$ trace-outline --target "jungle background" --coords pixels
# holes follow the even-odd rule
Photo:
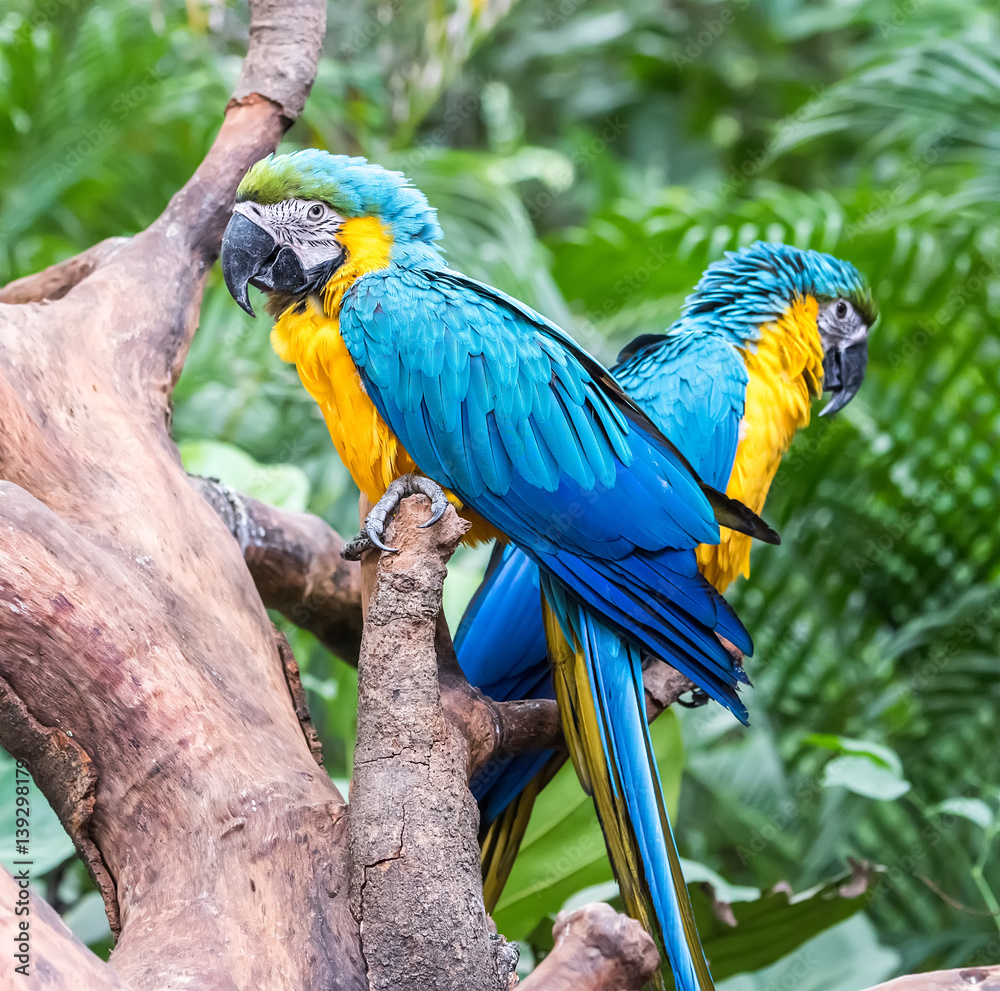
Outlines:
[[[990,0],[654,2],[650,0],[387,0],[331,4],[326,51],[311,99],[285,143],[359,154],[406,172],[439,210],[450,264],[522,298],[562,324],[606,362],[634,335],[663,329],[710,260],[761,237],[821,249],[853,262],[870,280],[880,309],[865,386],[847,410],[800,433],[775,482],[764,515],[782,532],[783,546],[756,548],[751,573],[729,595],[756,640],[748,731],[716,707],[670,712],[656,723],[656,743],[690,881],[710,880],[741,925],[708,924],[709,957],[728,991],[856,989],[898,973],[1000,961],[1000,748],[997,744],[1000,535],[996,507],[1000,434],[1000,13]],[[218,125],[244,49],[247,13],[239,4],[168,0],[6,0],[0,13],[0,284],[151,222],[200,161]],[[357,529],[357,494],[296,374],[271,353],[265,320],[252,321],[233,304],[215,270],[175,403],[174,430],[187,466],[285,508],[313,510],[346,535]],[[496,918],[500,931],[523,942],[523,970],[547,950],[552,916],[565,904],[616,895],[599,830],[571,772],[563,774],[540,802]],[[289,625],[332,776],[350,778],[356,702],[356,671]],[[81,937],[106,954],[111,944],[100,901],[52,814],[34,824],[35,871],[45,895]],[[483,547],[456,555],[445,590],[453,629],[489,557]],[[863,898],[833,898],[850,858],[881,864]],[[9,864],[12,810],[0,805],[0,854]]]

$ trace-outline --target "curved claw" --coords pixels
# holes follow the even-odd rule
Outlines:
[[[432,503],[432,515],[426,522],[417,525],[421,528],[427,528],[440,521],[449,505],[448,499],[442,487],[432,480],[424,476],[409,476],[409,488],[426,496]]]
[[[428,527],[439,521],[447,510],[449,503],[444,491],[438,484],[424,476],[412,474],[399,477],[391,483],[385,493],[367,516],[361,533],[344,551],[359,556],[367,548],[361,545],[366,544],[388,553],[397,553],[398,549],[386,545],[382,539],[387,519],[396,511],[401,500],[409,495],[422,494],[432,501],[432,517],[418,526]]]
[[[443,516],[449,504],[446,498],[439,503],[436,501],[432,501],[432,516],[425,522],[418,525],[421,528],[427,528],[438,522]]]
[[[383,543],[381,539],[381,528],[377,527],[373,524],[366,523],[365,531],[371,543],[381,551],[391,553],[397,553],[399,549],[390,547]]]

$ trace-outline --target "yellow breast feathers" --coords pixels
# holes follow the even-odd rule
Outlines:
[[[341,336],[337,317],[344,293],[356,279],[367,272],[385,268],[389,264],[391,240],[378,218],[365,217],[346,219],[340,234],[348,256],[326,287],[322,301],[315,297],[308,298],[305,307],[290,306],[280,315],[272,331],[271,342],[280,359],[295,364],[304,387],[319,405],[336,449],[360,490],[374,503],[397,476],[413,471],[415,466],[366,393],[357,370]]]
[[[779,320],[762,328],[762,335],[755,352],[745,351],[744,356],[749,375],[745,409],[734,466],[726,492],[758,513],[762,510],[773,477],[797,430],[809,423],[812,400],[821,392],[823,351],[817,327],[818,304],[814,297],[797,299]],[[751,537],[723,528],[719,545],[700,545],[697,554],[701,572],[722,592],[739,574],[748,575]]]

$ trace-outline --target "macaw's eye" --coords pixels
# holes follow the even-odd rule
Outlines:
[[[325,207],[319,203],[315,203],[308,209],[307,214],[308,219],[315,220],[321,219],[325,213]]]
[[[847,317],[849,310],[848,304],[844,300],[840,300],[836,303],[835,310],[836,319],[843,320]]]

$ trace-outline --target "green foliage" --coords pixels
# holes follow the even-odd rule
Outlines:
[[[863,892],[847,887],[851,874],[845,874],[796,897],[785,888],[772,889],[751,900],[733,902],[727,909],[712,906],[712,892],[707,885],[689,887],[705,954],[711,962],[713,977],[719,982],[736,974],[762,970],[800,949],[803,944],[862,910],[865,902]]]
[[[732,977],[720,985],[720,991],[770,991],[777,988],[793,988],[797,991],[841,991],[848,988],[865,988],[880,983],[892,975],[899,965],[899,955],[879,944],[875,929],[863,914],[856,916],[812,938],[776,963],[755,972]]]
[[[857,399],[832,421],[817,420],[799,436],[776,478],[764,515],[782,531],[783,546],[755,549],[752,576],[729,595],[755,638],[750,731],[711,708],[680,714],[686,752],[677,833],[692,870],[754,893],[786,880],[796,892],[822,886],[852,857],[884,864],[859,914],[765,966],[749,914],[776,904],[747,901],[716,967],[764,967],[727,980],[728,991],[784,986],[816,991],[871,985],[894,971],[993,962],[1000,928],[996,848],[1000,755],[997,746],[1000,533],[994,509],[1000,429],[1000,250],[998,144],[1000,129],[1000,14],[988,0],[713,2],[522,0],[496,25],[493,4],[382,3],[331,4],[327,51],[312,98],[286,143],[365,154],[408,172],[439,209],[451,264],[536,304],[607,361],[633,334],[662,330],[709,261],[759,237],[835,252],[867,274],[883,314],[872,336],[868,380]],[[12,0],[0,19],[0,281],[24,275],[107,236],[133,232],[152,220],[197,164],[217,125],[238,64],[245,11],[173,0],[147,7],[116,0],[46,4]],[[295,373],[274,358],[265,330],[231,303],[216,272],[210,278],[198,333],[175,397],[175,432],[192,464],[247,487],[274,465],[296,499],[346,533],[356,528],[356,493]],[[546,949],[546,921],[578,888],[609,898],[607,867],[589,807],[568,771],[543,797],[498,917],[540,954]],[[350,774],[357,676],[300,630],[290,632],[333,775]],[[485,562],[482,550],[456,555],[445,596],[453,625]],[[682,765],[672,719],[663,774],[673,794]]]
[[[294,512],[305,511],[309,498],[309,479],[301,469],[291,464],[278,464],[262,465],[239,448],[219,441],[203,440],[181,442],[179,449],[186,470],[190,473],[219,480],[234,489],[282,509]]]

